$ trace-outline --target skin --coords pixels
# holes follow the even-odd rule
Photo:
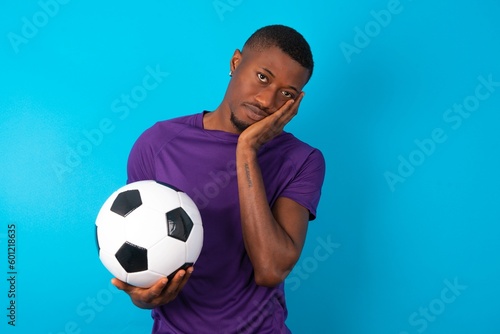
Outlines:
[[[264,286],[275,286],[284,280],[298,260],[305,241],[309,217],[309,210],[289,198],[279,197],[272,208],[268,204],[260,167],[257,158],[258,150],[266,143],[281,133],[288,122],[297,114],[301,100],[304,96],[303,88],[309,79],[311,72],[276,47],[270,47],[263,50],[246,48],[242,51],[236,50],[231,58],[230,65],[232,77],[223,100],[215,111],[205,114],[203,125],[206,130],[218,130],[239,134],[236,150],[236,166],[243,237],[246,250],[254,268],[254,277],[256,284]],[[167,303],[174,299],[186,284],[195,268],[191,267],[186,270],[180,270],[169,283],[166,277],[147,289],[131,286],[113,277],[112,282],[117,288],[126,292],[137,307],[150,309]]]

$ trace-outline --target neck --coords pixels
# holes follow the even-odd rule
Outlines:
[[[205,114],[203,120],[203,126],[205,130],[215,130],[228,132],[237,134],[241,133],[233,125],[230,120],[230,110],[228,106],[223,102],[213,111]]]

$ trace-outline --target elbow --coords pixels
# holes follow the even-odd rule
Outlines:
[[[289,272],[289,271],[285,272],[281,272],[270,270],[255,270],[254,273],[254,280],[257,285],[267,287],[275,287],[280,284],[284,281]]]
[[[282,259],[282,261],[270,261],[268,257],[265,258],[267,259],[253,264],[254,272],[254,280],[256,284],[260,286],[271,287],[275,287],[284,282],[286,278],[292,270],[298,259],[298,254],[286,259]]]

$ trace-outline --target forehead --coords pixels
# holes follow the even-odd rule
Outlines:
[[[285,84],[292,85],[301,88],[305,85],[309,77],[309,70],[296,61],[287,54],[277,47],[268,47],[260,49],[247,48],[242,51],[243,60],[242,64],[246,62],[246,65],[254,69],[266,70],[272,73],[275,79],[281,81]]]

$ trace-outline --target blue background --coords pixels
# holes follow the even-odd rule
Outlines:
[[[69,1],[43,0],[4,3],[0,12],[0,260],[1,333],[149,333],[152,322],[148,312],[134,307],[127,296],[108,284],[111,277],[98,260],[94,236],[94,220],[104,199],[126,181],[126,158],[135,138],[156,121],[216,108],[226,90],[229,58],[259,26],[276,23],[291,25],[309,39],[317,66],[298,115],[286,129],[324,152],[328,168],[317,220],[311,224],[302,257],[288,279],[289,326],[294,333],[473,333],[496,334],[500,332],[499,238],[500,234],[500,144],[498,126],[500,119],[500,37],[499,2],[491,0],[471,1],[387,0],[282,2],[231,0],[187,2],[183,1]],[[17,225],[16,328],[8,325],[7,225]],[[163,73],[154,89],[144,91],[143,80],[153,68]],[[448,110],[465,103],[471,112],[459,114]],[[125,105],[122,96],[135,94],[136,104]],[[415,142],[427,143],[422,149]]]

